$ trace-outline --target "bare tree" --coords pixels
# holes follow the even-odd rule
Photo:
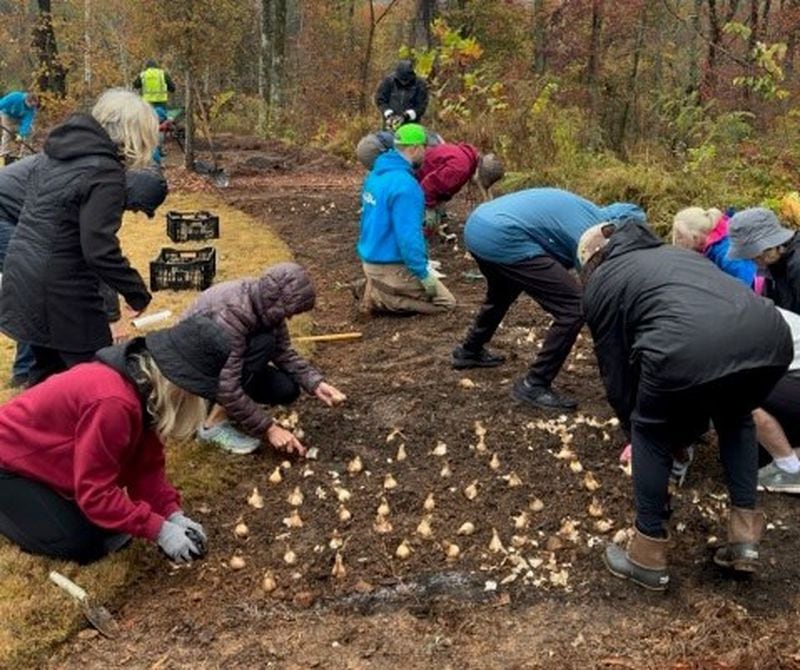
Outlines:
[[[33,30],[33,46],[38,56],[39,63],[36,75],[39,90],[51,92],[61,97],[66,96],[66,76],[67,72],[59,56],[56,38],[52,21],[52,10],[50,0],[37,0],[39,15],[37,23]]]
[[[360,80],[359,105],[359,111],[363,113],[366,112],[367,104],[367,88],[372,59],[375,33],[378,26],[396,4],[399,0],[390,0],[381,14],[376,14],[375,7],[375,0],[368,0],[369,14],[369,25],[367,39],[367,43],[361,65]]]

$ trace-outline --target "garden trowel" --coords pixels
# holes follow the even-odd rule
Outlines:
[[[65,576],[56,571],[52,571],[48,574],[50,579],[80,603],[84,614],[89,623],[103,635],[109,638],[114,638],[119,632],[118,624],[108,610],[103,606],[92,603],[86,591]]]

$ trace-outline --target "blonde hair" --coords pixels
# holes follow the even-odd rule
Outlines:
[[[151,389],[146,401],[148,411],[154,418],[157,431],[162,440],[172,439],[182,441],[192,436],[206,418],[206,405],[203,399],[179,387],[165,377],[150,354],[142,354],[135,357],[136,364],[144,379]]]
[[[152,154],[158,143],[158,120],[153,108],[132,91],[120,88],[106,90],[98,99],[91,114],[106,131],[113,142],[120,147],[129,167],[136,168],[147,167],[152,161]]]
[[[673,243],[675,243],[676,233],[676,228],[681,228],[688,234],[696,239],[701,237],[704,241],[723,215],[719,209],[714,208],[704,209],[696,206],[686,208],[678,212],[675,216],[673,222]]]

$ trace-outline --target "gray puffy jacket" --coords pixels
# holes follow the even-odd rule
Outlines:
[[[307,392],[312,393],[323,379],[323,375],[292,348],[285,318],[313,309],[315,299],[315,292],[309,276],[302,267],[294,263],[281,263],[271,267],[260,277],[225,282],[212,287],[203,292],[180,318],[202,313],[211,318],[222,327],[231,344],[231,353],[220,375],[217,401],[226,411],[231,419],[251,435],[261,437],[273,420],[265,409],[247,396],[242,387],[242,376],[248,339],[259,332],[270,331],[275,335],[275,353],[272,363],[287,374]]]

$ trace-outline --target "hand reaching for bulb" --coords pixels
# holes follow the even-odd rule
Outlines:
[[[322,402],[329,407],[340,404],[346,400],[346,395],[333,386],[325,382],[321,382],[314,391],[314,395]]]
[[[285,452],[291,454],[296,452],[301,456],[305,456],[307,450],[302,443],[295,437],[293,433],[277,424],[273,423],[267,429],[265,437],[267,442],[276,450]]]

